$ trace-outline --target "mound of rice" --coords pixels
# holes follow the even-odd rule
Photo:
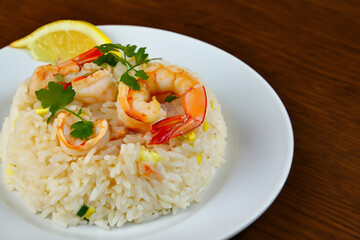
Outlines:
[[[98,151],[94,148],[85,156],[76,157],[66,154],[60,146],[56,133],[57,118],[48,124],[46,120],[50,113],[42,117],[34,110],[42,106],[36,98],[29,97],[27,84],[20,85],[14,97],[9,116],[5,120],[1,134],[0,153],[4,183],[10,191],[17,190],[23,199],[29,206],[33,213],[40,213],[43,218],[49,217],[56,223],[63,227],[80,224],[94,224],[107,230],[114,226],[119,227],[128,222],[140,223],[171,212],[175,214],[178,210],[186,208],[193,202],[199,202],[201,194],[213,176],[215,169],[225,162],[224,156],[226,129],[220,106],[211,90],[207,88],[208,104],[206,119],[204,124],[194,130],[196,137],[194,142],[188,141],[178,137],[170,140],[169,143],[150,146],[146,144],[151,138],[150,132],[145,135],[131,131],[126,137],[108,142],[106,147]],[[112,127],[119,125],[114,102],[97,103],[89,106],[83,106],[79,101],[74,101],[67,107],[73,110],[82,108],[88,119],[95,121],[104,117]],[[155,165],[164,177],[162,181],[145,177],[139,174],[138,166],[139,156],[143,146],[157,152],[162,159]],[[90,206],[97,210],[90,217],[88,222],[76,215],[82,205]],[[171,109],[171,105],[181,105],[181,99],[163,105],[163,107]]]

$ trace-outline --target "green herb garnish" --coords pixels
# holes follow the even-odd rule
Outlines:
[[[174,100],[178,99],[179,97],[175,95],[172,93],[165,98],[165,102],[172,102]]]
[[[89,208],[88,206],[84,205],[79,209],[79,210],[76,215],[80,217],[83,217]]]
[[[71,129],[73,129],[70,134],[75,138],[83,139],[84,137],[87,141],[88,139],[88,138],[93,132],[94,123],[90,121],[79,121],[71,125]]]
[[[148,55],[145,51],[146,47],[139,48],[136,52],[137,46],[133,45],[127,44],[129,45],[124,46],[120,44],[116,44],[106,43],[108,44],[103,44],[97,47],[103,55],[102,55],[97,59],[93,61],[95,63],[100,66],[105,63],[106,63],[113,67],[119,62],[120,62],[127,67],[127,71],[120,77],[120,81],[124,83],[131,88],[135,90],[140,90],[140,86],[135,78],[129,74],[131,71],[135,71],[135,76],[140,78],[140,79],[144,80],[148,79],[148,75],[142,70],[136,70],[135,68],[140,65],[148,62],[152,60],[160,59],[162,58],[158,58],[148,59]],[[132,65],[126,58],[134,57],[135,61],[135,65]],[[120,57],[120,56],[111,51],[119,52],[122,51],[124,57]]]
[[[85,77],[86,77],[98,71],[99,70],[94,70],[92,71],[87,73],[82,76]]]
[[[58,82],[64,82],[64,75],[60,73],[56,73],[54,76]]]
[[[57,111],[61,109],[71,113],[76,116],[82,121],[75,122],[71,127],[72,130],[70,134],[72,136],[75,138],[84,139],[88,140],[92,133],[93,133],[94,123],[86,120],[80,116],[82,109],[80,109],[78,113],[76,113],[66,108],[67,105],[71,103],[74,99],[75,93],[71,85],[64,89],[64,87],[61,83],[50,82],[48,85],[48,89],[43,88],[35,92],[36,96],[41,103],[43,108],[48,108],[52,115],[46,121],[49,122],[54,118]]]

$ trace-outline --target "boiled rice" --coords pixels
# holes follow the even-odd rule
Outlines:
[[[86,223],[86,221],[75,215],[83,204],[96,208],[96,212],[91,215],[88,224],[93,224],[106,230],[112,227],[120,227],[127,222],[133,222],[138,223],[156,218],[164,214],[175,213],[180,209],[185,209],[193,202],[199,202],[203,191],[214,173],[216,168],[225,162],[224,156],[226,129],[220,106],[211,90],[207,88],[208,106],[206,121],[210,128],[206,131],[201,127],[194,130],[197,139],[192,143],[177,139],[171,139],[168,144],[149,146],[145,144],[152,138],[150,134],[129,133],[126,137],[109,142],[104,149],[99,150],[95,147],[85,156],[76,157],[64,153],[59,144],[56,134],[57,117],[48,124],[46,120],[50,113],[42,117],[37,114],[34,109],[41,106],[38,100],[27,95],[28,88],[26,84],[21,84],[14,97],[9,116],[5,120],[1,133],[0,154],[4,183],[10,191],[16,190],[28,205],[34,213],[39,213],[42,218],[48,217],[62,227]],[[78,110],[80,106],[91,121],[105,118],[112,127],[118,127],[115,102],[98,103],[85,107],[75,100],[69,107],[74,110]],[[161,157],[161,161],[157,162],[156,168],[165,177],[162,181],[147,178],[139,174],[137,165],[142,145],[157,152]],[[197,158],[201,152],[203,157],[199,163]],[[163,108],[171,108],[170,104],[165,104]],[[178,101],[174,101],[174,105],[182,103]]]

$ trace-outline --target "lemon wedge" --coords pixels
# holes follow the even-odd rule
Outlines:
[[[10,44],[10,47],[19,48],[27,48],[35,59],[41,61],[56,64],[69,60],[97,45],[105,43],[111,43],[111,40],[99,29],[94,25],[85,21],[69,20],[60,20],[45,25],[37,29],[33,32],[25,37],[15,41]]]

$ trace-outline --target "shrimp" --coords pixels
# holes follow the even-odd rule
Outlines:
[[[112,80],[112,75],[109,69],[105,69],[103,70],[98,70],[91,74],[87,76],[83,76],[77,77],[71,80],[72,85],[76,93],[75,98],[84,102],[90,104],[100,101],[104,102],[109,101],[116,101],[117,88],[115,84]]]
[[[98,150],[104,147],[109,140],[110,136],[109,130],[108,123],[104,118],[96,122],[94,126],[94,132],[92,136],[91,136],[89,140],[84,141],[80,139],[73,138],[70,134],[72,124],[74,120],[70,113],[63,112],[59,114],[56,129],[57,127],[57,133],[60,145],[64,152],[70,155],[78,156],[85,155],[93,148],[96,146]]]
[[[72,73],[76,73],[80,71],[80,69],[84,64],[92,61],[96,59],[104,53],[100,53],[100,50],[96,48],[93,48],[89,50],[70,60],[63,63],[57,65],[53,65],[49,64],[40,66],[36,68],[31,78],[29,85],[29,90],[28,94],[33,97],[36,97],[35,92],[40,89],[46,87],[50,81],[55,81],[54,75],[58,73],[65,75]]]
[[[137,92],[131,89],[124,84],[119,84],[119,92],[116,105],[119,119],[126,127],[143,132],[149,131],[154,135],[148,144],[160,144],[172,138],[186,133],[196,128],[201,125],[205,118],[207,105],[207,100],[205,88],[189,73],[182,69],[175,66],[167,66],[157,63],[144,70],[149,77],[146,81],[138,80],[141,90]],[[183,107],[185,114],[166,118],[160,121],[159,120],[164,117],[164,112],[161,108],[160,104],[154,96],[149,103],[150,96],[167,93],[170,92],[178,96],[182,96]]]
[[[128,86],[121,82],[119,83],[118,92],[117,102],[116,102],[118,117],[122,124],[127,127],[141,132],[147,132],[151,130],[151,123],[156,121],[165,116],[165,112],[161,108],[160,104],[154,96],[149,103],[150,93],[146,86],[143,82],[139,81],[140,87],[141,85],[141,90],[137,92],[132,90]],[[131,106],[131,101],[133,103]]]
[[[123,126],[112,126],[111,131],[110,141],[118,139],[124,136],[129,132],[127,128]]]

